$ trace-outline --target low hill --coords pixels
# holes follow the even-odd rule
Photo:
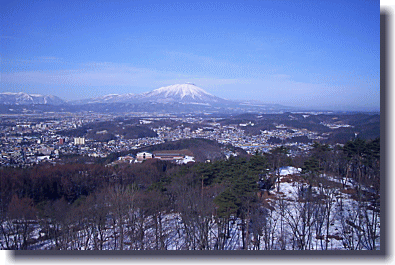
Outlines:
[[[135,153],[142,151],[152,152],[156,151],[171,150],[184,150],[186,149],[190,151],[198,162],[203,162],[207,160],[216,160],[225,158],[224,151],[227,149],[237,153],[239,155],[248,155],[243,149],[221,144],[215,141],[206,139],[198,138],[192,139],[184,139],[172,142],[167,142],[162,144],[151,146],[141,148],[135,151]]]

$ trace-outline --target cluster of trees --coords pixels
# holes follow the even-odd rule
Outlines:
[[[332,150],[328,145],[314,144],[313,148],[310,155],[304,162],[302,169],[302,175],[310,186],[314,185],[319,186],[319,193],[325,195],[325,213],[320,216],[327,216],[326,225],[328,226],[332,223],[330,210],[334,207],[336,200],[338,207],[337,212],[340,216],[341,228],[341,235],[344,247],[350,249],[378,249],[377,240],[379,236],[380,220],[380,138],[368,141],[357,138],[352,141],[348,141],[344,146],[336,148]],[[351,194],[353,199],[352,206],[348,205],[351,209],[347,209],[343,202],[343,197],[339,197],[334,186],[321,176],[320,173],[338,178],[341,192]],[[327,226],[326,231],[330,230]],[[348,183],[352,183],[351,187]]]
[[[35,247],[43,247],[44,242],[54,249],[169,249],[232,249],[236,247],[247,249],[330,249],[330,238],[341,240],[345,249],[377,249],[380,220],[380,139],[368,141],[356,139],[340,147],[333,148],[316,143],[308,156],[291,158],[285,147],[279,147],[266,154],[257,154],[246,157],[231,157],[227,160],[220,160],[210,163],[200,163],[184,165],[176,165],[166,161],[148,160],[141,164],[129,164],[113,166],[73,164],[52,166],[42,165],[24,169],[0,168],[0,249],[29,249]],[[274,196],[270,202],[266,199],[274,188],[280,195],[280,168],[289,165],[302,168],[301,176],[294,176],[293,182],[297,187],[294,201],[282,196]],[[342,192],[355,196],[352,205],[343,201]],[[337,221],[339,233],[334,235],[330,227]],[[325,176],[339,177],[338,183]]]

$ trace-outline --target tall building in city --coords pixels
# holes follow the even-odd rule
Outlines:
[[[85,138],[81,137],[76,137],[78,138],[74,138],[74,144],[77,145],[84,145],[85,143]]]

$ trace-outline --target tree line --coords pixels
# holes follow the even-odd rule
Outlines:
[[[358,138],[336,147],[315,143],[308,155],[291,158],[286,147],[277,148],[268,153],[259,153],[244,157],[234,157],[209,163],[178,165],[166,161],[148,160],[140,164],[128,164],[112,166],[77,164],[55,165],[40,165],[29,168],[0,168],[0,201],[1,205],[0,234],[2,249],[31,249],[44,241],[54,249],[166,249],[170,248],[199,250],[212,249],[232,249],[236,246],[243,249],[330,249],[329,238],[338,237],[345,249],[378,249],[380,218],[380,139],[366,141]],[[280,183],[286,179],[280,177],[280,168],[291,165],[302,169],[301,175],[294,176],[293,182],[297,187],[296,199],[292,202],[280,196],[273,198],[269,204],[266,199],[276,191],[281,194]],[[339,195],[339,190],[353,197],[352,211]],[[339,233],[334,236],[330,227],[335,221],[335,211],[338,216]],[[339,181],[331,181],[324,176],[332,176]]]

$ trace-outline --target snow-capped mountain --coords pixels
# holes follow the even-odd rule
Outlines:
[[[207,92],[201,88],[193,84],[187,83],[185,84],[177,84],[165,87],[161,87],[150,92],[145,93],[141,94],[142,98],[147,101],[156,101],[161,103],[170,102],[195,103],[217,103],[226,101]]]
[[[54,105],[60,105],[65,103],[63,100],[55,96],[51,95],[50,95],[28,94],[23,92],[16,93],[8,92],[3,92],[5,93],[0,93],[0,104],[17,105],[43,104]]]
[[[159,88],[152,91],[139,94],[127,93],[129,94],[111,94],[99,97],[79,101],[74,103],[80,104],[83,103],[140,103],[144,102],[163,103],[170,103],[175,102],[179,103],[196,104],[204,104],[223,103],[227,101],[211,94],[207,92],[201,88],[195,85],[190,83],[185,84],[177,84]]]

